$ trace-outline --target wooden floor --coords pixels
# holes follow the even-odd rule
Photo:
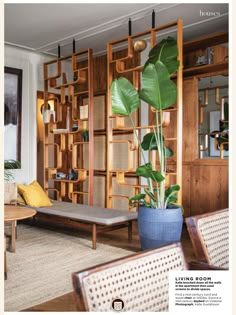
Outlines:
[[[137,229],[137,225],[136,222],[133,226],[133,240],[129,243],[127,236],[127,229],[123,229],[101,234],[97,238],[98,242],[136,252],[140,251],[140,244]],[[37,312],[41,311],[50,312],[72,312],[78,311],[75,304],[74,299],[73,292],[62,296],[41,304],[27,309],[23,312]],[[195,260],[192,246],[185,226],[184,225],[181,241],[186,259],[187,261],[191,261]],[[63,233],[67,233],[71,234],[76,235],[81,238],[91,239],[91,235],[87,232],[83,231],[79,231],[63,230]],[[61,229],[56,228],[58,233]]]

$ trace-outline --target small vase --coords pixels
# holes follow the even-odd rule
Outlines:
[[[78,130],[78,125],[74,124],[72,127],[72,131],[74,131],[74,132]]]
[[[89,142],[89,132],[88,131],[84,131],[83,134],[83,141],[85,142]]]

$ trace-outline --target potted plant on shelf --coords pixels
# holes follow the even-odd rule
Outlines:
[[[215,146],[217,150],[222,150],[228,151],[229,149],[229,132],[228,113],[228,102],[225,102],[224,105],[224,119],[219,121],[219,129],[221,130],[217,130],[213,131],[211,137],[215,139]]]
[[[89,130],[88,129],[84,129],[82,132],[83,140],[85,142],[89,142]]]
[[[166,190],[166,158],[173,156],[173,151],[169,148],[165,146],[165,140],[163,134],[163,110],[167,109],[177,101],[177,87],[170,77],[177,71],[179,64],[177,59],[178,53],[177,44],[175,39],[171,37],[167,37],[151,49],[148,59],[143,67],[141,79],[141,92],[137,91],[130,81],[123,77],[114,80],[111,85],[112,107],[112,113],[124,116],[129,116],[138,142],[144,164],[140,166],[136,169],[136,175],[146,178],[147,182],[147,187],[141,193],[130,198],[130,204],[134,206],[139,204],[138,217],[138,226],[141,245],[142,249],[157,247],[173,242],[180,241],[183,222],[182,207],[175,204],[177,200],[176,194],[180,189],[180,185],[171,185]],[[156,122],[151,132],[145,135],[141,141],[138,136],[138,133],[131,115],[134,112],[140,107],[141,99],[151,106],[155,111]],[[153,169],[152,165],[146,158],[144,151],[150,151],[157,150],[159,165],[158,170]]]
[[[4,203],[7,204],[14,202],[15,204],[17,201],[17,185],[14,181],[14,175],[12,172],[13,169],[17,169],[21,167],[21,163],[19,161],[10,159],[11,160],[4,160]]]
[[[12,170],[15,169],[16,169],[20,168],[21,164],[19,161],[10,159],[11,160],[4,160],[4,181],[7,182],[8,182],[14,179],[14,175],[12,174]]]

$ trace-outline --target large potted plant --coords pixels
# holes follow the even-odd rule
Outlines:
[[[130,198],[130,203],[134,206],[139,204],[138,215],[138,226],[141,245],[142,249],[152,248],[164,245],[173,242],[179,241],[181,236],[183,220],[182,207],[174,204],[177,200],[176,194],[180,189],[180,185],[172,185],[166,188],[166,158],[173,156],[173,151],[169,148],[165,146],[165,140],[163,134],[163,110],[167,109],[177,101],[177,88],[171,77],[177,70],[179,66],[177,44],[175,39],[171,37],[167,37],[151,49],[148,59],[143,68],[141,78],[141,92],[137,91],[130,81],[123,77],[114,80],[111,85],[112,109],[113,114],[129,116],[138,142],[144,164],[140,166],[136,169],[136,175],[146,178],[147,182],[147,187],[139,194]],[[148,105],[154,108],[155,112],[156,122],[152,131],[144,136],[142,140],[138,138],[138,134],[131,114],[140,108],[141,100],[145,101]],[[155,170],[150,162],[146,160],[146,156],[144,152],[152,150],[157,150],[158,154],[159,167]]]

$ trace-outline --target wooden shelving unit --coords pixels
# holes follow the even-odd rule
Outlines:
[[[210,46],[220,45],[220,44],[224,43],[228,43],[228,33],[222,32],[218,32],[220,33],[216,33],[212,34],[202,37],[192,40],[183,43],[183,54],[185,55],[190,52],[195,51],[200,49],[204,49]]]
[[[201,114],[199,106],[199,80],[206,78],[214,78],[214,76],[227,76],[228,72],[228,63],[227,59],[228,53],[227,45],[228,41],[228,34],[223,32],[209,35],[189,41],[184,43],[183,47],[184,55],[184,65],[183,104],[184,108],[183,115],[183,179],[183,200],[184,216],[187,217],[193,215],[214,211],[228,207],[228,158],[221,159],[216,157],[200,158],[199,149],[199,122],[201,119]],[[198,56],[207,56],[207,47],[212,47],[214,51],[213,63],[199,66],[195,66],[196,62]]]
[[[143,67],[139,65],[132,67],[127,67],[126,62],[134,58],[134,43],[136,39],[140,39],[144,36],[150,36],[151,40],[151,48],[156,44],[157,33],[162,30],[175,27],[176,29],[178,48],[179,54],[178,58],[180,65],[177,75],[177,79],[178,97],[176,107],[170,111],[170,115],[175,111],[176,127],[173,135],[169,136],[169,140],[175,142],[176,148],[176,157],[175,171],[171,172],[170,176],[174,176],[176,180],[175,182],[181,185],[182,181],[182,81],[183,77],[182,68],[182,52],[183,44],[182,40],[183,36],[182,24],[182,20],[178,20],[173,22],[115,41],[111,42],[107,44],[107,56],[108,60],[107,69],[107,104],[107,194],[107,207],[114,207],[114,199],[126,199],[128,210],[128,198],[133,195],[137,194],[143,186],[135,174],[135,170],[140,161],[140,156],[139,149],[132,131],[132,126],[128,125],[126,118],[121,118],[120,116],[112,115],[110,88],[112,81],[122,75],[130,74],[132,83],[139,91],[140,85],[140,73]],[[127,55],[122,58],[114,58],[114,48],[118,45],[127,43]],[[139,131],[139,136],[141,136],[141,131],[152,128],[149,120],[149,126],[140,125],[140,118],[136,116],[134,119],[136,126]],[[123,157],[119,154],[122,150],[115,148],[119,145],[125,145],[127,154]],[[180,191],[178,196],[178,200],[181,205],[182,195]],[[118,168],[116,160],[124,161]],[[156,157],[153,155],[153,164],[156,165]],[[119,187],[119,193],[117,193],[117,187]]]
[[[158,31],[173,26],[173,22],[169,24],[108,43],[107,50],[108,56],[101,56],[94,58],[94,74],[92,74],[92,61],[87,50],[75,56],[72,55],[57,59],[45,64],[45,81],[44,104],[53,97],[51,92],[55,90],[54,105],[56,113],[56,123],[45,124],[45,156],[44,160],[45,170],[45,188],[56,192],[58,198],[82,202],[92,203],[92,198],[98,205],[117,208],[128,207],[128,196],[134,195],[141,184],[135,174],[136,165],[141,161],[137,150],[128,151],[129,143],[133,137],[132,131],[128,122],[112,115],[109,86],[114,78],[125,75],[139,90],[140,64],[140,53],[134,52],[133,45],[136,40],[150,35],[152,47],[155,43]],[[170,140],[167,144],[178,154],[169,162],[170,182],[182,182],[183,198],[179,194],[179,200],[183,199],[183,204],[186,216],[191,214],[190,209],[193,214],[216,209],[216,202],[221,207],[227,207],[227,198],[221,198],[222,194],[227,197],[226,188],[227,178],[219,179],[219,174],[223,174],[227,168],[228,163],[227,159],[198,160],[197,143],[198,132],[197,115],[198,79],[202,77],[228,73],[228,62],[224,60],[224,48],[217,47],[228,41],[228,33],[217,33],[183,43],[183,62],[187,55],[193,56],[192,63],[183,67],[184,84],[183,91],[184,106],[180,99],[177,105],[170,114],[173,123],[166,130],[165,138],[177,138],[177,140]],[[76,160],[77,171],[81,171],[80,175],[81,181],[56,180],[52,178],[55,173],[61,171],[65,173],[72,167],[73,155]],[[217,55],[216,62],[208,65],[194,66],[194,58],[205,53],[205,50],[210,46],[216,47]],[[79,131],[65,131],[61,133],[52,133],[52,129],[66,129],[67,106],[70,108],[71,126],[74,121],[80,126]],[[62,65],[64,61],[71,62],[72,75],[76,74],[76,79],[70,80],[64,73]],[[90,103],[88,120],[81,120],[79,116],[79,107],[87,103]],[[84,143],[82,139],[81,130],[89,126],[89,142]],[[199,183],[203,183],[208,195],[215,196],[210,200],[199,195],[202,191]],[[128,155],[133,156],[132,167],[127,167]],[[134,117],[137,126],[144,127],[140,125],[140,113]],[[214,173],[213,178],[205,176],[204,167],[210,174]],[[182,84],[179,79],[179,96],[181,100]],[[215,184],[219,180],[223,184],[218,187],[215,193]],[[55,164],[50,166],[50,159],[55,156]],[[105,97],[96,103],[95,99],[101,95]],[[51,74],[51,66],[55,67],[56,71]],[[124,47],[126,42],[126,49],[120,50],[119,46]],[[53,143],[49,144],[49,138],[53,138]],[[148,122],[151,124],[151,114]],[[199,190],[194,189],[199,184]],[[183,160],[182,157],[182,143],[183,145]],[[123,157],[122,152],[127,152]],[[118,165],[117,160],[122,163]],[[183,125],[181,121],[183,116]],[[118,149],[123,146],[122,150]]]
[[[184,43],[183,47],[184,61],[184,68],[183,73],[185,77],[190,76],[214,73],[225,71],[228,71],[228,60],[225,59],[228,58],[228,48],[221,45],[228,43],[228,33],[220,32],[192,40]],[[207,52],[207,48],[212,47],[214,52],[213,58],[213,62],[210,64],[200,65],[196,65],[197,59],[200,56],[206,56]]]
[[[50,119],[49,123],[45,123],[44,156],[44,189],[49,191],[51,190],[56,192],[57,199],[84,203],[83,197],[87,195],[87,203],[93,205],[93,183],[94,157],[93,104],[93,57],[91,49],[87,49],[65,57],[60,58],[44,63],[44,110],[48,110],[49,90],[55,90],[60,96],[54,104],[55,120]],[[88,101],[88,117],[80,117],[80,110],[85,97]],[[89,129],[89,142],[83,140],[82,133],[84,129]],[[70,66],[71,72],[69,73],[62,70],[65,61]],[[86,60],[86,66],[80,68],[78,60],[82,58]],[[58,179],[54,176],[60,172],[68,176],[65,178]],[[88,155],[84,157],[82,148],[88,145]],[[68,177],[72,169],[75,173],[76,177],[72,179]],[[56,68],[56,74],[50,75],[50,71],[52,67]],[[76,124],[79,129],[72,131],[72,125]],[[88,162],[88,168],[83,167],[85,158]],[[85,192],[84,185],[85,181],[89,181],[87,185],[88,189]],[[54,146],[54,150],[49,151],[50,146]],[[80,195],[80,200],[77,199]]]

